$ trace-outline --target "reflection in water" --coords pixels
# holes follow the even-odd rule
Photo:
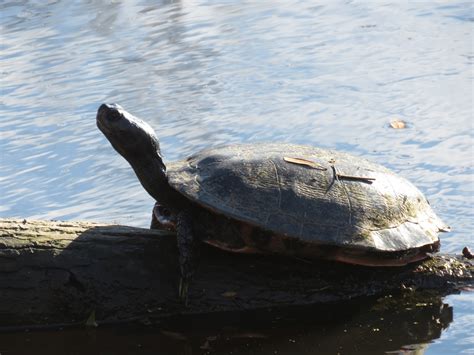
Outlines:
[[[448,5],[441,1],[376,4],[365,2],[327,2],[318,6],[311,1],[236,2],[127,0],[123,1],[41,1],[0,2],[1,91],[0,121],[0,215],[39,218],[103,220],[148,227],[152,200],[142,188],[125,162],[108,145],[95,126],[95,113],[101,102],[117,102],[151,123],[158,133],[166,160],[174,160],[211,145],[236,142],[281,141],[333,148],[368,157],[391,168],[417,185],[430,200],[440,217],[453,227],[453,232],[442,238],[442,251],[458,252],[471,240],[474,228],[472,88],[472,3],[455,0]],[[393,118],[408,122],[408,129],[394,130],[387,126]],[[450,344],[463,341],[449,332],[444,340]]]
[[[156,353],[158,348],[160,353],[179,354],[199,354],[207,352],[217,354],[304,354],[379,354],[384,352],[413,351],[423,350],[426,344],[440,337],[441,333],[452,321],[452,308],[442,302],[441,298],[428,294],[414,296],[409,293],[401,296],[392,296],[379,299],[375,301],[354,302],[343,305],[316,307],[292,308],[284,310],[265,310],[245,314],[233,313],[213,316],[180,318],[169,320],[159,329],[141,328],[103,328],[83,330],[66,330],[46,335],[42,332],[0,335],[1,345],[5,353],[68,354],[84,354],[88,353],[101,354],[147,354]]]

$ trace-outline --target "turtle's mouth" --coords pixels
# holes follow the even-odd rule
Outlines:
[[[97,113],[96,120],[98,128],[109,138],[110,134],[118,130],[120,125],[124,118],[123,113],[124,111],[122,107],[116,104],[102,104],[99,108]]]
[[[118,104],[102,104],[99,108],[97,113],[96,120],[97,126],[106,137],[112,145],[121,155],[125,157],[136,152],[139,153],[143,153],[147,151],[147,147],[149,141],[147,131],[141,126],[140,121],[127,112]]]
[[[102,104],[98,110],[96,118],[96,125],[109,141],[115,150],[133,165],[140,161],[139,156],[146,152],[148,143],[146,139],[146,133],[139,125],[135,124],[134,117],[126,112],[119,104]]]
[[[151,126],[145,122],[129,113],[117,104],[104,104],[99,107],[96,118],[97,126],[109,140],[116,140],[128,144],[139,142],[141,142],[137,144],[144,145],[142,149],[146,149],[146,144],[156,146],[158,141],[155,132]]]
[[[97,114],[96,122],[97,126],[102,133],[105,134],[106,134],[106,127],[102,124],[102,120],[99,118],[99,114]]]

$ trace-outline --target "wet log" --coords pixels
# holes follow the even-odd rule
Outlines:
[[[166,317],[181,314],[200,314],[224,311],[250,310],[268,307],[330,303],[341,302],[361,297],[396,293],[402,290],[435,290],[441,294],[447,294],[474,284],[474,262],[459,256],[437,254],[428,260],[403,267],[383,268],[360,267],[330,262],[312,262],[266,255],[236,255],[205,246],[201,250],[200,264],[189,292],[189,301],[186,308],[177,298],[178,270],[175,237],[171,232],[144,229],[118,225],[82,222],[39,221],[12,219],[0,219],[0,329],[54,325],[100,324],[136,321],[153,324]]]

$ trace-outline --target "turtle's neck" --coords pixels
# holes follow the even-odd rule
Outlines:
[[[178,208],[182,205],[184,199],[181,194],[180,194],[170,187],[166,173],[166,168],[163,162],[160,154],[156,151],[156,155],[147,159],[136,159],[133,163],[129,161],[133,168],[140,182],[147,192],[157,201],[171,209]]]

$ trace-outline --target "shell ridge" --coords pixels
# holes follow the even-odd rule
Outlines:
[[[278,205],[279,209],[281,209],[282,191],[281,184],[281,180],[280,175],[279,175],[277,166],[273,160],[271,159],[269,160],[273,167],[274,167],[276,179],[278,184],[278,194],[279,192],[278,201]]]

